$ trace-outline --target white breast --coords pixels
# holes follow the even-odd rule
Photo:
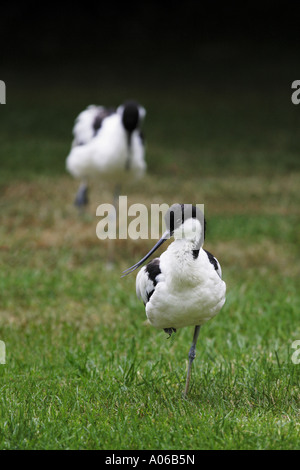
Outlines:
[[[222,307],[225,301],[226,285],[219,276],[212,265],[209,261],[205,252],[201,249],[197,259],[193,259],[191,255],[187,256],[184,249],[179,250],[174,241],[160,258],[160,268],[164,277],[164,281],[158,283],[152,296],[146,307],[146,314],[151,324],[157,328],[178,328],[191,325],[201,325],[217,314]]]

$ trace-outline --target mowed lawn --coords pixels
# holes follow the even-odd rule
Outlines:
[[[90,87],[63,79],[38,85],[29,80],[22,86],[12,79],[6,106],[0,108],[1,195],[0,254],[0,338],[6,345],[6,364],[0,365],[0,449],[186,449],[299,449],[299,401],[300,369],[292,342],[300,339],[299,248],[300,234],[300,109],[291,104],[289,93],[279,84],[272,87],[257,74],[256,81],[235,87],[227,81],[223,90],[205,80],[188,87],[182,84],[135,83],[127,89],[116,80],[108,93],[95,81]],[[220,260],[227,289],[227,301],[219,315],[202,327],[193,368],[190,392],[186,400],[182,395],[193,328],[181,329],[168,340],[166,334],[147,325],[143,304],[135,297],[135,274],[121,279],[122,271],[140,259],[153,244],[151,240],[117,240],[114,246],[115,264],[107,270],[108,243],[96,237],[96,207],[103,202],[112,202],[112,188],[109,182],[93,182],[89,208],[85,216],[79,216],[72,204],[78,184],[65,171],[65,159],[70,147],[72,122],[83,107],[91,103],[118,104],[129,95],[138,98],[148,111],[145,124],[148,170],[145,180],[127,186],[122,194],[128,194],[128,204],[139,202],[150,208],[151,203],[204,203],[207,222],[206,248]]]

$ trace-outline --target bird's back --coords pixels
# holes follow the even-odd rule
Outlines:
[[[102,106],[90,105],[83,111],[79,114],[75,121],[73,129],[73,134],[74,138],[72,146],[84,145],[91,141],[97,134],[102,125],[103,120],[115,111],[112,109],[108,109]]]

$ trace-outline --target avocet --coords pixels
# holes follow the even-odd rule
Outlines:
[[[189,353],[189,361],[184,394],[186,396],[188,391],[190,379],[192,363],[195,357],[196,346],[201,326],[216,315],[225,303],[226,285],[222,278],[221,266],[216,258],[203,248],[205,233],[205,221],[203,213],[196,207],[189,204],[182,205],[174,203],[167,212],[165,218],[167,230],[146,256],[133,266],[124,271],[123,275],[129,274],[140,266],[170,237],[174,237],[174,240],[160,257],[152,260],[138,272],[136,279],[136,292],[138,297],[144,301],[148,322],[158,329],[162,329],[170,335],[178,329],[187,326],[195,326],[192,344]]]
[[[146,169],[144,141],[141,126],[146,114],[146,109],[135,101],[127,101],[116,109],[92,105],[80,113],[75,122],[73,133],[74,137],[71,149],[66,161],[66,168],[73,176],[81,182],[75,200],[75,205],[82,209],[88,202],[88,184],[91,178],[108,179],[112,178],[116,188],[128,177],[140,178],[144,174]]]

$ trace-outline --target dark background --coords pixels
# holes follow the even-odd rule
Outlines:
[[[252,60],[255,56],[264,55],[266,47],[279,58],[286,53],[296,53],[299,45],[299,9],[295,3],[278,1],[252,2],[248,4],[235,2],[198,2],[187,0],[183,2],[122,2],[112,0],[108,2],[64,2],[58,5],[38,2],[1,2],[1,28],[0,32],[1,54],[1,67],[10,65],[16,67],[38,61],[40,65],[49,65],[64,62],[84,65],[88,62],[97,63],[98,66],[110,63],[115,64],[119,59],[126,68],[139,63],[150,70],[156,63],[174,61],[186,64],[187,58],[197,60],[201,59],[201,48],[208,44],[221,45],[239,49],[241,53],[238,60]],[[191,70],[195,64],[191,61],[190,66]]]
[[[232,2],[198,2],[187,0],[183,2],[90,2],[86,3],[64,2],[59,5],[28,1],[23,3],[1,2],[0,57],[0,79],[5,81],[7,90],[7,104],[0,123],[6,141],[34,139],[42,147],[26,153],[26,158],[35,170],[65,172],[64,162],[69,149],[74,118],[90,103],[116,106],[126,99],[135,98],[147,108],[147,128],[149,168],[152,173],[161,170],[163,174],[176,171],[176,152],[179,148],[192,169],[201,147],[205,171],[212,172],[218,170],[220,164],[236,171],[243,161],[247,164],[244,170],[256,172],[258,164],[265,160],[268,171],[275,171],[274,160],[281,170],[291,171],[300,167],[298,135],[300,108],[291,103],[292,82],[300,78],[299,44],[299,7],[293,2],[272,1],[244,3]],[[24,161],[23,150],[16,151],[12,147],[5,151],[12,156],[6,159],[6,167]],[[47,151],[47,145],[52,146],[57,143],[58,147]]]

